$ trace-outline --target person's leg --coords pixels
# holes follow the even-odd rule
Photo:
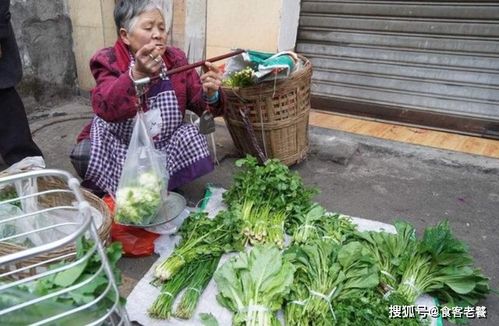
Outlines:
[[[184,124],[176,130],[170,139],[169,146],[167,150],[168,158],[168,164],[170,171],[168,189],[172,190],[182,186],[214,170],[214,165],[209,152],[205,136],[200,134],[198,129],[191,124]]]
[[[91,180],[85,179],[86,174],[90,160],[91,150],[91,143],[90,139],[84,139],[77,143],[74,147],[71,152],[70,156],[70,160],[78,176],[82,179],[81,186],[89,190],[96,195],[102,198],[106,193],[97,186]]]
[[[83,139],[78,143],[74,146],[70,154],[70,160],[78,176],[79,176],[83,179],[85,179],[86,174],[90,160],[91,150],[91,144],[90,139]]]
[[[29,156],[42,156],[42,152],[33,140],[31,134],[24,106],[21,99],[14,87],[6,89],[0,89],[0,154],[7,165],[11,165],[20,161]]]

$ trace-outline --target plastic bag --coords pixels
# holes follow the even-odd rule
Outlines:
[[[14,164],[8,168],[0,172],[0,177],[29,171],[43,169],[46,167],[43,157],[39,156],[34,156],[30,157],[27,157],[20,161]]]
[[[18,231],[20,227],[24,228],[24,226],[19,223],[25,221],[22,219],[11,222],[10,223],[1,221],[4,219],[8,219],[24,214],[21,210],[17,205],[11,204],[0,204],[0,238],[3,242],[5,238],[12,237],[22,232]],[[34,246],[31,240],[28,240],[28,236],[20,237],[13,238],[9,242],[15,243],[20,245],[24,245],[28,247],[32,247]],[[30,231],[30,229],[27,230]]]
[[[56,241],[74,232],[81,221],[81,215],[77,208],[79,204],[76,200],[72,201],[70,205],[76,209],[65,208],[59,204],[52,206],[47,206],[49,195],[44,195],[39,193],[37,178],[35,177],[21,180],[17,180],[8,187],[0,188],[0,240],[21,245],[28,248],[43,245],[43,244]],[[103,219],[102,215],[95,207],[90,207],[92,217],[97,229],[102,225]]]
[[[155,149],[153,142],[145,123],[143,111],[139,111],[137,115],[122,173],[118,185],[116,196],[116,212],[115,221],[121,224],[148,225],[161,212],[167,192],[168,178],[165,165],[167,157]]]
[[[26,247],[34,247],[45,243],[51,240],[56,230],[52,229],[42,232],[32,232],[50,225],[50,221],[38,214],[31,215],[15,219],[15,217],[27,214],[35,213],[39,210],[37,193],[38,193],[37,177],[27,179],[17,180],[12,183],[5,183],[0,188],[0,198],[7,199],[12,199],[26,196],[28,197],[6,204],[0,204],[0,216],[3,221],[0,224],[0,239],[9,238],[8,241],[22,245]],[[0,173],[0,177],[46,168],[43,157],[39,156],[33,157],[27,157],[11,166]],[[10,193],[9,197],[3,198],[5,193]],[[19,236],[22,234],[27,234],[24,236]]]
[[[127,226],[117,224],[113,222],[110,231],[112,241],[119,241],[123,247],[124,255],[133,257],[148,256],[154,254],[154,242],[160,235],[139,228]],[[112,214],[114,214],[115,207],[115,203],[111,196],[107,195],[103,199],[103,200],[109,208]]]

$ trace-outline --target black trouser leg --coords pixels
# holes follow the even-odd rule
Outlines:
[[[14,87],[6,89],[0,89],[0,154],[9,166],[29,156],[42,156],[41,150],[34,142],[32,138],[24,106],[21,99]]]

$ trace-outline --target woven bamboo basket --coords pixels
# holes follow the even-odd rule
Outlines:
[[[312,66],[309,60],[299,54],[301,62],[301,68],[292,73],[288,78],[281,80],[264,82],[250,87],[239,88],[223,87],[226,95],[226,111],[224,118],[233,141],[240,153],[257,156],[260,148],[267,158],[275,158],[289,166],[300,162],[306,158],[309,149],[308,130],[310,106],[310,88],[312,72]],[[253,130],[249,130],[243,119],[241,112],[245,112],[251,126]],[[255,146],[254,137],[258,146]]]
[[[106,204],[98,197],[86,190],[82,189],[81,190],[86,201],[102,215],[102,223],[97,230],[101,241],[105,246],[109,241],[109,237],[112,221],[111,214]],[[52,260],[56,260],[61,257],[70,256],[64,260],[70,260],[74,257],[70,255],[75,253],[75,243],[62,247],[56,250],[53,250],[44,254],[31,257],[22,260],[22,266],[16,265],[16,268],[20,268],[34,265]],[[69,192],[55,192],[39,197],[38,204],[41,208],[47,208],[59,206],[71,206],[76,200],[75,196]],[[59,189],[69,189],[63,181],[54,177],[48,178],[38,178],[37,181],[39,191]],[[0,242],[0,256],[24,250],[25,248],[17,244],[6,242]]]

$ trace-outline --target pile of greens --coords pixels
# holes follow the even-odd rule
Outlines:
[[[254,79],[255,80],[254,76],[255,72],[250,66],[247,67],[239,71],[237,71],[231,74],[227,78],[222,81],[222,85],[224,86],[231,87],[245,87],[253,85],[255,83]]]
[[[233,251],[239,251],[243,249],[243,242],[240,233],[240,221],[231,213],[227,211],[222,211],[213,219],[208,218],[207,213],[199,212],[190,215],[182,225],[179,231],[182,238],[181,242],[167,259],[156,267],[155,273],[155,277],[163,281],[169,280],[185,265],[207,255],[220,256],[225,253]]]
[[[355,238],[356,226],[348,216],[336,213],[327,213],[324,208],[317,204],[313,204],[308,212],[304,215],[295,219],[293,222],[295,223],[293,237],[293,244],[303,244],[313,239],[327,239],[339,244],[345,243]]]
[[[0,202],[9,200],[17,198],[18,196],[16,189],[12,186],[8,186],[0,190]],[[14,201],[9,204],[17,206],[19,208],[21,208],[21,202],[19,201]]]
[[[73,286],[77,286],[92,277],[93,280],[64,294],[58,295],[53,297],[25,307],[2,316],[2,325],[25,325],[35,323],[89,303],[102,295],[107,289],[109,281],[103,270],[97,274],[102,265],[98,253],[93,253],[90,257],[70,268],[34,281],[26,285],[12,287],[0,292],[0,310],[15,306],[59,291]],[[116,299],[114,291],[109,291],[97,304],[78,312],[51,322],[51,325],[85,325],[99,319],[113,306]],[[116,265],[122,254],[122,248],[120,243],[113,243],[105,250],[117,284],[121,284],[121,274]],[[78,238],[76,260],[86,256],[90,251],[95,249],[94,243],[82,237]],[[49,271],[67,264],[68,262],[59,262],[48,267]]]
[[[437,297],[443,303],[449,306],[474,306],[479,300],[484,298],[490,293],[489,278],[485,277],[481,271],[473,267],[473,259],[469,253],[467,245],[454,237],[446,221],[438,224],[434,227],[430,227],[425,230],[423,238],[418,243],[416,249],[400,268],[403,272],[397,291],[409,302],[414,302],[417,297],[423,293],[428,293]]]
[[[390,293],[394,291],[400,283],[403,272],[402,267],[414,253],[417,245],[417,240],[415,230],[411,225],[405,222],[399,221],[395,223],[396,234],[384,232],[359,232],[355,235],[364,242],[365,245],[370,251],[380,271],[380,283],[382,288],[385,293]]]
[[[396,222],[396,234],[384,232],[360,232],[348,216],[327,212],[323,207],[310,201],[316,191],[305,186],[299,176],[277,160],[269,160],[260,166],[255,158],[249,156],[235,163],[242,169],[235,174],[233,186],[222,196],[229,209],[210,220],[205,213],[191,214],[181,228],[182,240],[169,258],[157,267],[156,276],[162,284],[162,292],[149,311],[153,317],[167,318],[173,315],[182,318],[190,318],[204,289],[213,275],[219,290],[217,300],[223,306],[234,312],[233,325],[280,325],[275,312],[283,307],[286,325],[351,325],[356,324],[413,326],[427,323],[419,318],[389,319],[390,305],[409,306],[424,292],[436,297],[447,307],[462,306],[473,306],[490,292],[489,279],[473,266],[473,260],[465,244],[455,238],[446,222],[427,228],[422,238],[418,240],[414,227],[405,222]],[[256,246],[232,258],[215,272],[220,256],[228,251],[242,251],[248,243]],[[285,231],[292,236],[291,246],[283,252]],[[175,299],[184,290],[183,296],[175,312],[172,307]],[[204,314],[205,324],[216,324],[216,320]]]
[[[153,173],[151,172],[147,172],[140,175],[136,186],[123,187],[119,188],[116,194],[116,212],[115,219],[118,223],[122,223],[138,225],[148,225],[158,213],[161,207],[162,202],[161,197],[162,190],[164,187],[163,180]]]
[[[289,262],[284,260],[278,248],[267,245],[254,247],[249,253],[244,252],[232,258],[216,271],[214,277],[219,290],[217,297],[219,303],[235,313],[233,317],[233,325],[260,326],[280,325],[274,313],[281,308],[285,296],[289,293],[293,280],[294,266]]]
[[[199,260],[200,266],[196,269],[195,269],[183,295],[177,307],[175,314],[176,317],[184,319],[190,319],[192,316],[199,300],[203,292],[212,278],[220,260],[221,256],[209,257],[205,260]]]
[[[281,250],[284,246],[284,238],[285,234],[284,227],[286,215],[285,211],[272,212],[272,207],[269,205],[264,205],[254,208],[255,203],[249,200],[244,202],[240,210],[234,209],[233,211],[238,212],[240,218],[243,222],[243,227],[242,232],[246,239],[246,243],[249,243],[253,245],[267,243],[277,245]]]
[[[421,326],[429,324],[429,320],[420,320],[417,318],[389,318],[390,306],[394,305],[403,306],[408,306],[409,304],[402,300],[396,300],[395,296],[390,297],[388,301],[376,289],[369,289],[364,291],[360,295],[349,297],[345,297],[334,305],[334,310],[336,318],[335,325],[373,325],[380,326],[384,325],[395,326]]]
[[[227,211],[221,211],[214,219],[210,219],[207,214],[203,212],[193,213],[186,219],[179,230],[182,240],[167,259],[156,267],[155,275],[157,284],[162,284],[161,293],[149,309],[149,313],[152,317],[160,319],[167,319],[174,315],[179,318],[187,319],[191,318],[201,295],[211,279],[218,265],[221,255],[233,251],[240,251],[244,249],[243,239],[240,233],[240,221]],[[186,289],[174,313],[172,304],[183,289]]]
[[[288,167],[275,159],[269,160],[260,166],[254,157],[248,156],[235,162],[237,166],[242,169],[235,174],[233,186],[223,194],[223,198],[229,209],[242,219],[245,226],[244,231],[249,240],[253,243],[274,243],[280,245],[283,241],[284,233],[281,226],[283,221],[285,228],[289,223],[289,221],[299,219],[310,209],[312,196],[316,193],[316,190],[305,187],[299,175],[290,171]],[[267,236],[269,232],[274,232],[269,240]]]
[[[162,285],[161,292],[153,304],[149,309],[149,313],[151,317],[159,319],[167,319],[173,316],[184,319],[190,319],[193,314],[201,295],[211,279],[219,263],[220,257],[209,256],[205,256],[182,267],[179,272],[174,275],[171,279]],[[182,290],[185,290],[175,311],[173,311],[173,303]]]
[[[417,239],[414,227],[405,222],[397,222],[395,226],[398,233],[394,234],[383,232],[360,232],[356,235],[365,243],[381,272],[380,287],[386,295],[394,296],[409,304],[414,304],[417,298],[424,293],[437,297],[442,304],[448,307],[458,306],[463,307],[475,305],[479,300],[485,298],[490,293],[489,280],[480,270],[473,267],[473,259],[469,253],[466,245],[454,237],[449,227],[448,222],[444,221],[433,227],[425,228],[423,239]]]
[[[185,266],[169,280],[162,285],[160,294],[149,309],[149,315],[154,318],[161,319],[166,319],[170,318],[173,314],[173,304],[177,296],[185,287],[192,277],[193,272],[197,267],[197,263],[192,263],[186,266]]]
[[[379,283],[378,271],[368,250],[359,242],[352,242],[341,246],[329,240],[311,240],[308,244],[291,246],[285,253],[286,260],[290,261],[294,266],[296,270],[291,292],[288,298],[288,303],[285,308],[285,319],[287,325],[330,325],[332,321],[336,320],[335,309],[335,304],[345,298],[360,297],[364,290],[377,287]]]

